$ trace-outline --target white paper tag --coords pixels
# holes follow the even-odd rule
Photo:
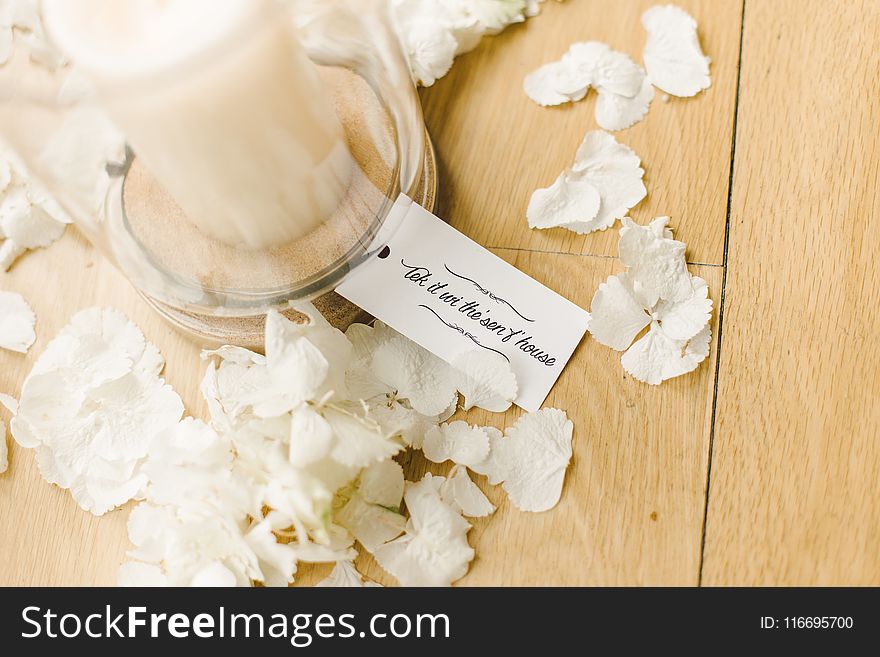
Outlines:
[[[488,251],[401,194],[391,212],[403,214],[402,223],[379,254],[353,271],[336,290],[341,295],[449,363],[465,351],[487,349],[501,354],[510,362],[519,386],[516,404],[527,411],[535,411],[540,407],[587,329],[589,316],[586,311],[544,286]],[[397,225],[393,216],[385,225]],[[380,245],[385,237],[380,233],[376,241]]]

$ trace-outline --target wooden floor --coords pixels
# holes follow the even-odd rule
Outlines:
[[[588,339],[578,349],[547,403],[567,410],[575,423],[574,457],[559,507],[544,514],[526,514],[509,507],[502,491],[483,486],[500,510],[470,533],[478,555],[463,584],[712,585],[879,585],[880,569],[880,273],[876,264],[880,242],[880,2],[799,0],[677,0],[698,19],[703,48],[712,58],[712,88],[694,99],[655,100],[646,121],[616,135],[642,156],[650,196],[632,213],[637,222],[669,214],[677,237],[687,242],[691,270],[707,280],[716,306],[711,357],[696,372],[653,388],[625,376],[616,353]],[[450,74],[421,95],[440,161],[441,189],[437,214],[534,277],[585,307],[600,282],[618,270],[615,231],[578,237],[565,231],[529,231],[523,213],[533,188],[547,185],[569,163],[583,134],[594,127],[594,97],[557,109],[538,108],[523,95],[519,82],[530,69],[563,53],[572,41],[598,39],[639,59],[645,38],[639,19],[649,1],[571,0],[545,3],[541,16],[491,39],[458,60]],[[0,479],[0,584],[110,584],[126,550],[126,508],[97,519],[79,510],[67,493],[42,482],[31,453],[11,445],[11,467]],[[16,394],[34,359],[75,310],[97,304],[115,306],[128,314],[167,357],[166,376],[196,414],[201,414],[199,345],[175,333],[148,309],[124,279],[72,229],[57,245],[23,258],[0,287],[23,292],[37,311],[39,340],[27,357],[0,352],[0,391]],[[518,416],[514,410],[505,416],[471,413],[469,420],[503,425]],[[389,581],[375,564],[365,559],[360,567],[380,581]],[[426,468],[421,458],[406,465],[414,476]],[[327,571],[316,568],[303,573],[307,584]]]

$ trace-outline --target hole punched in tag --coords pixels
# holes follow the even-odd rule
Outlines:
[[[380,259],[386,259],[390,254],[390,247],[387,245],[382,248],[382,249],[377,256]]]

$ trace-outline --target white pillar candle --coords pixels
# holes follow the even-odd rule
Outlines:
[[[106,111],[126,136],[136,154],[206,236],[255,250],[282,244],[307,234],[333,211],[346,189],[352,164],[340,123],[324,93],[317,70],[296,39],[292,20],[275,0],[44,0],[43,11],[47,30],[71,61],[91,80]]]

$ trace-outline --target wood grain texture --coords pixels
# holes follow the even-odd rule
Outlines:
[[[880,349],[873,338],[880,330],[880,275],[873,259],[880,248],[880,103],[880,5],[876,2],[825,3],[818,0],[747,0],[717,391],[715,354],[694,373],[652,388],[625,377],[617,353],[588,340],[580,346],[547,403],[567,410],[575,423],[574,456],[558,508],[543,514],[525,514],[509,506],[501,489],[478,482],[500,508],[492,519],[476,521],[470,539],[478,555],[462,584],[695,584],[722,585],[759,584],[880,584],[880,498]],[[573,40],[599,38],[639,60],[644,37],[638,18],[651,0],[546,2],[542,16],[490,39],[456,62],[451,74],[421,94],[441,165],[438,214],[552,288],[586,307],[599,282],[616,270],[616,230],[579,238],[562,231],[529,231],[522,215],[532,189],[550,182],[568,164],[584,132],[595,127],[592,99],[554,110],[536,107],[521,93],[521,77],[542,62],[559,56]],[[681,1],[698,19],[703,47],[713,58],[712,90],[691,100],[655,101],[645,122],[617,135],[644,159],[649,196],[633,213],[639,222],[668,213],[693,262],[722,264],[742,5],[738,0]],[[128,545],[125,534],[126,508],[97,519],[81,511],[67,494],[41,480],[31,453],[11,444],[10,469],[0,479],[0,584],[111,584]],[[166,376],[196,416],[201,414],[199,346],[162,323],[123,278],[73,229],[50,249],[29,254],[0,279],[0,288],[22,291],[38,313],[38,342],[25,357],[0,350],[0,391],[18,394],[22,380],[45,345],[80,307],[114,305],[135,321],[168,359]],[[724,268],[695,266],[718,306]],[[500,415],[469,412],[467,420],[506,426],[518,413]],[[410,476],[445,470],[415,457],[406,467]],[[388,584],[392,582],[368,557],[359,563],[366,574]],[[313,584],[328,568],[303,568],[300,582]],[[713,399],[716,395],[714,439],[709,473]],[[704,536],[703,519],[706,480],[710,483]]]
[[[547,513],[524,513],[509,504],[501,487],[488,486],[483,477],[475,478],[498,510],[489,518],[475,520],[469,538],[478,555],[462,585],[696,585],[699,561],[715,354],[694,373],[657,387],[645,385],[629,377],[620,366],[620,354],[588,338],[580,345],[544,405],[566,410],[574,424],[573,455],[559,505]],[[607,277],[622,270],[616,259],[495,249],[497,255],[583,307],[588,307],[595,290]],[[475,410],[460,416],[472,423],[509,426],[522,414],[517,408],[500,415]],[[412,453],[412,460],[404,466],[409,479],[420,477],[425,470],[442,474],[449,468],[428,463],[419,453]],[[706,279],[712,291],[720,289],[721,268],[695,266],[692,271]],[[363,561],[367,575],[383,581],[382,570]]]
[[[657,1],[569,0],[563,3],[545,2],[539,16],[483,42],[477,50],[458,59],[450,74],[422,93],[427,125],[438,149],[443,204],[438,209],[457,228],[485,246],[571,253],[617,255],[617,231],[579,236],[564,229],[529,230],[524,214],[534,189],[548,186],[564,168],[572,164],[577,147],[587,131],[598,129],[594,118],[595,92],[580,102],[544,109],[528,99],[522,89],[522,78],[540,65],[559,58],[574,41],[600,40],[640,62],[645,36],[639,17]],[[642,224],[659,215],[671,215],[679,237],[691,247],[689,257],[695,262],[722,264],[727,201],[731,140],[742,7],[742,0],[690,0],[676,2],[698,19],[702,48],[712,59],[712,87],[693,99],[672,98],[664,103],[658,93],[645,120],[626,130],[614,133],[616,138],[634,149],[642,158],[649,195],[630,214]]]
[[[696,584],[698,569],[714,363],[704,362],[696,373],[654,388],[628,378],[619,364],[619,354],[590,340],[583,341],[546,403],[566,410],[575,424],[574,454],[559,507],[542,514],[523,513],[508,505],[503,489],[478,481],[499,509],[492,518],[476,521],[470,537],[478,556],[462,584],[481,585],[504,584]],[[46,483],[40,476],[32,452],[10,441],[10,469],[0,476],[1,585],[111,585],[128,546],[125,524],[131,504],[98,519],[80,510],[68,493]],[[38,341],[26,356],[0,351],[0,388],[17,396],[22,381],[36,357],[76,310],[96,304],[116,307],[128,315],[161,350],[167,361],[165,377],[182,396],[191,414],[206,416],[198,385],[205,367],[198,357],[200,346],[170,329],[134,292],[125,279],[72,228],[50,251],[29,253],[3,281],[4,288],[21,291],[32,303],[38,317]],[[495,252],[546,285],[586,307],[599,283],[621,268],[614,258],[532,253],[505,249]],[[471,422],[506,426],[520,415],[515,409],[503,415],[474,411],[460,416]],[[416,457],[405,465],[409,478],[421,476],[428,464],[435,474],[447,470]],[[721,268],[696,266],[693,271],[707,280],[713,293],[720,288]],[[393,582],[368,556],[358,562],[365,574],[383,583]],[[302,584],[313,584],[330,570],[326,567],[304,566],[298,576]]]
[[[17,262],[10,273],[0,274],[0,289],[17,291],[24,295],[37,315],[37,341],[25,356],[0,349],[0,390],[18,397],[23,380],[49,340],[56,335],[77,310],[97,305],[116,308],[124,313],[141,328],[147,338],[159,347],[167,362],[164,376],[182,397],[189,413],[206,417],[206,407],[197,389],[205,366],[199,359],[200,346],[174,330],[153,311],[118,271],[73,228],[69,228],[61,239],[48,249],[28,253]],[[117,569],[129,547],[126,531],[127,509],[111,512],[99,518],[80,510],[68,492],[46,483],[40,476],[32,450],[20,448],[9,436],[10,466],[0,478],[0,585],[113,585]]]
[[[826,3],[819,0],[747,1],[718,399],[703,571],[703,584],[770,585],[880,585],[880,439],[880,350],[876,337],[880,331],[880,271],[875,264],[880,240],[877,218],[880,214],[880,7],[877,2]]]

